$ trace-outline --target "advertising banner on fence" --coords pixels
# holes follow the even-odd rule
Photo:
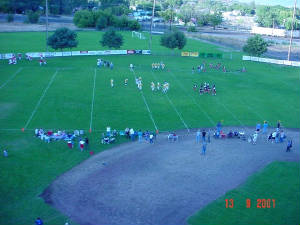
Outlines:
[[[135,54],[135,50],[127,50],[127,54]]]
[[[92,55],[90,56],[97,55],[118,55],[137,54],[145,54],[143,55],[151,54],[151,51],[149,50],[104,50],[100,51],[76,51],[56,52],[33,52],[25,53],[25,55],[27,55],[33,58],[38,58],[41,56],[46,57],[50,57],[79,56],[85,56]],[[0,54],[0,59],[8,59],[12,58],[13,54],[14,53],[3,53],[5,54]]]
[[[181,56],[189,56],[189,52],[181,52]]]
[[[199,57],[199,52],[191,52],[189,53],[191,57]]]
[[[151,50],[142,50],[142,54],[144,55],[148,55],[151,54]]]

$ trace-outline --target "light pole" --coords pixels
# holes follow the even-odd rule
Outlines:
[[[48,0],[46,0],[46,53],[48,53],[48,46],[47,42],[48,38]]]
[[[149,47],[152,52],[152,31],[153,21],[155,10],[155,8],[156,0],[153,0],[153,4],[152,15],[151,19],[150,32]]]
[[[290,40],[288,54],[288,61],[290,61],[291,48],[293,36],[294,22],[295,18],[296,6],[297,0],[295,0],[293,13],[292,26]]]

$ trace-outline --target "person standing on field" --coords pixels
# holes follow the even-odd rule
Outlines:
[[[196,143],[199,143],[200,141],[200,137],[201,133],[199,129],[198,129],[196,133]]]
[[[206,149],[207,143],[204,141],[202,144],[202,153],[200,154],[205,155],[206,153]]]
[[[263,128],[263,134],[267,133],[268,126],[268,122],[266,121],[264,121]]]

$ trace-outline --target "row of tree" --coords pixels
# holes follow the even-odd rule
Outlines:
[[[77,47],[78,43],[77,37],[77,33],[67,28],[59,28],[49,37],[46,44],[56,50],[60,48],[62,50],[66,48],[72,49],[71,48]],[[161,45],[166,47],[172,49],[176,48],[181,49],[185,46],[187,41],[185,36],[183,32],[177,31],[172,31],[165,34],[161,36]],[[123,36],[115,31],[112,27],[104,33],[100,42],[103,46],[107,46],[110,48],[120,48],[123,44]]]
[[[48,0],[48,5],[50,14],[59,15],[66,14],[70,14],[79,9],[84,9],[91,10],[94,8],[105,9],[110,8],[114,14],[118,15],[129,14],[129,1],[125,0],[101,0],[101,3],[99,5],[99,1],[79,0]],[[34,12],[39,11],[41,14],[45,12],[45,6],[46,0],[0,0],[0,12],[9,13],[15,13],[20,14],[24,13],[29,10]]]
[[[266,27],[283,27],[289,30],[291,30],[293,22],[292,18],[293,16],[293,9],[280,6],[261,6],[256,9],[257,21],[261,26]],[[296,14],[296,19],[294,22],[294,29],[299,30],[300,28],[300,12],[298,8]]]
[[[60,48],[62,50],[66,48],[72,49],[71,48],[77,47],[78,43],[77,36],[76,32],[71,30],[67,28],[59,28],[48,38],[47,43],[51,47],[56,50]],[[160,40],[160,44],[168,48],[173,49],[177,48],[182,50],[188,41],[183,33],[177,30],[168,32],[161,36]],[[251,55],[260,56],[267,51],[268,44],[260,35],[256,35],[251,37],[247,40],[247,44],[243,48],[244,51]],[[102,46],[106,46],[110,48],[120,48],[123,44],[124,40],[122,35],[114,30],[115,29],[110,28],[105,32],[100,41]]]
[[[112,27],[119,28],[123,30],[139,30],[140,28],[140,24],[135,20],[129,20],[127,16],[124,15],[120,17],[113,15],[112,11],[109,9],[105,9],[107,10],[99,10],[95,11],[83,10],[76,12],[73,19],[74,24],[78,27],[82,28],[91,27],[96,27],[99,31],[108,27]]]

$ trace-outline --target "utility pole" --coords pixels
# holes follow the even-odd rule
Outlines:
[[[47,42],[48,38],[48,0],[46,0],[46,53],[48,53],[48,46]]]
[[[274,17],[273,19],[273,23],[272,32],[272,36],[274,36],[274,26],[275,28],[274,23]]]
[[[149,47],[152,52],[152,31],[153,21],[155,10],[155,8],[156,0],[153,0],[153,4],[152,15],[151,19],[150,32]]]
[[[297,0],[295,0],[293,13],[292,26],[290,40],[288,54],[288,61],[290,61],[291,48],[293,36],[294,23],[296,10],[296,6]]]

